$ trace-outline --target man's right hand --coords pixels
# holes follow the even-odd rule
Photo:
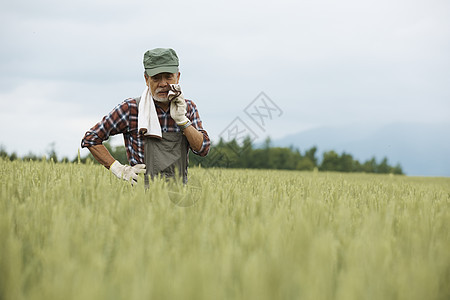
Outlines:
[[[145,164],[138,164],[134,166],[124,165],[123,165],[119,162],[116,160],[111,164],[110,168],[111,172],[117,177],[126,181],[130,181],[130,178],[132,183],[132,184],[136,183],[138,178],[138,174],[146,172],[146,168]]]

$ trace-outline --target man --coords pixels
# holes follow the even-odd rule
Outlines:
[[[116,176],[125,180],[137,181],[138,174],[143,173],[152,177],[158,176],[173,177],[177,174],[183,178],[183,182],[187,183],[188,153],[190,148],[198,156],[205,156],[209,152],[210,140],[207,132],[203,129],[201,120],[195,102],[185,99],[178,84],[180,79],[179,62],[176,52],[172,49],[157,48],[147,51],[144,55],[144,77],[147,85],[141,97],[127,99],[117,106],[98,123],[87,132],[81,142],[81,147],[87,147],[98,162],[110,170]],[[112,135],[119,134],[123,134],[129,165],[123,165],[114,158],[102,143]]]

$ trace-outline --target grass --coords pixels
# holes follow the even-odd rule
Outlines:
[[[3,160],[0,164],[0,299],[450,299],[450,178],[417,178],[404,176],[256,170],[210,169],[190,169],[190,188],[180,196],[167,182],[155,181],[147,192],[142,183],[136,186],[120,181],[99,165],[57,164],[46,162],[11,162]]]

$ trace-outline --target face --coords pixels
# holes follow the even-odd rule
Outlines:
[[[168,102],[168,98],[169,84],[178,84],[180,76],[180,73],[169,73],[163,72],[165,73],[160,73],[150,77],[145,76],[148,87],[149,86],[154,99],[160,102]]]

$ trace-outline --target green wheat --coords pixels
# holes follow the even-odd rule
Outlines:
[[[175,191],[188,205],[180,205],[179,199],[173,200],[171,184],[157,179],[147,191],[141,181],[136,187],[118,180],[100,165],[62,164],[0,160],[0,299],[409,299],[450,299],[450,178],[417,178],[404,176],[280,171],[190,168],[190,184],[180,188]]]

